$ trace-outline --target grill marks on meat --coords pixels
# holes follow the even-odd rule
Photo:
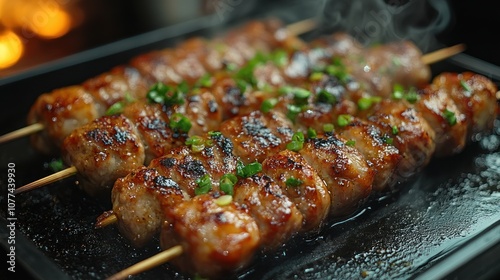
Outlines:
[[[62,156],[65,162],[71,162],[78,166],[78,170],[82,181],[82,188],[90,194],[98,196],[103,192],[103,189],[109,189],[116,179],[107,177],[106,178],[105,174],[112,172],[118,176],[122,177],[143,165],[145,157],[145,150],[138,132],[133,123],[123,116],[119,115],[103,119],[98,119],[89,124],[89,127],[83,127],[76,130],[64,140],[65,149]],[[85,145],[81,145],[83,138]]]
[[[177,245],[183,245],[183,254],[172,261],[183,271],[190,274],[196,272],[207,277],[230,277],[232,273],[249,264],[253,259],[261,243],[259,228],[254,218],[234,202],[223,206],[217,204],[214,197],[209,194],[204,194],[179,204],[168,211],[167,219],[173,223],[164,223],[160,239],[161,247],[168,248]]]
[[[266,116],[259,111],[254,111],[248,115],[238,116],[228,120],[219,127],[223,135],[230,136],[233,141],[236,153],[245,164],[255,161],[262,162],[268,156],[284,149],[286,145],[286,143],[290,141],[293,134],[292,125],[290,121],[283,115],[277,112]]]

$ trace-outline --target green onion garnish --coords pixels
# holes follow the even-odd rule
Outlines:
[[[301,107],[293,104],[288,104],[287,107],[287,115],[286,113],[287,118],[288,118],[294,122],[298,114],[301,113],[302,110]]]
[[[308,138],[317,138],[317,134],[316,130],[312,128],[308,128],[307,133]]]
[[[57,172],[63,170],[64,168],[64,164],[61,158],[56,160],[52,160],[48,165],[53,172]]]
[[[389,145],[392,145],[394,141],[394,139],[390,137],[385,137],[384,142]]]
[[[288,178],[285,182],[286,186],[289,187],[297,187],[304,183],[302,180],[292,177]]]
[[[261,111],[265,113],[267,113],[272,109],[273,109],[278,102],[279,101],[275,98],[271,98],[264,101],[263,102],[261,105]]]
[[[334,104],[336,102],[336,98],[334,95],[323,89],[317,93],[317,102],[322,103],[330,104]]]
[[[158,103],[163,104],[167,106],[178,105],[184,104],[184,93],[179,90],[180,89],[175,89],[171,87],[159,82],[152,86],[147,94],[147,98],[149,102],[154,103]]]
[[[323,131],[327,133],[330,133],[334,131],[334,125],[330,123],[326,123],[328,124],[324,124],[323,127]]]
[[[350,124],[352,120],[352,116],[347,114],[342,114],[338,116],[337,121],[338,126],[343,127],[344,127]]]
[[[194,152],[198,152],[202,151],[205,147],[205,141],[202,137],[198,136],[190,136],[185,142],[186,145],[191,147],[191,150]]]
[[[241,161],[238,161],[236,169],[236,175],[243,178],[247,178],[256,174],[262,171],[262,166],[260,163],[256,162],[251,163],[245,166]]]
[[[460,78],[460,83],[464,90],[466,90],[468,92],[472,92],[472,88],[470,86],[465,80],[461,79]]]
[[[287,149],[296,152],[302,149],[305,140],[304,135],[303,133],[299,131],[300,132],[295,132],[292,137],[292,141],[287,144]]]
[[[229,195],[233,195],[234,191],[234,186],[238,180],[236,176],[236,175],[228,173],[223,175],[220,180],[220,188],[224,193]]]
[[[189,132],[192,126],[191,121],[186,117],[180,113],[176,113],[174,114],[173,114],[170,120],[170,127],[175,131],[185,133]]]
[[[288,56],[287,52],[281,49],[279,49],[271,53],[271,60],[278,66],[284,66],[287,64],[288,60]]]
[[[390,128],[392,128],[392,133],[393,135],[397,135],[399,132],[399,130],[397,126],[395,125],[394,125]]]
[[[219,206],[224,206],[228,205],[232,202],[233,198],[232,195],[223,195],[219,197],[215,200],[215,203]]]
[[[109,107],[105,113],[108,116],[119,114],[123,113],[123,112],[125,105],[123,101],[120,101],[113,104]]]
[[[203,176],[196,180],[197,186],[195,189],[195,193],[196,195],[205,194],[209,192],[211,190],[212,186],[212,182],[210,176],[207,174],[203,175]]]
[[[212,86],[213,85],[213,81],[211,75],[207,73],[208,74],[203,75],[195,84],[194,87],[197,88],[201,87],[205,87],[207,88]]]
[[[455,113],[447,109],[445,109],[442,115],[447,121],[449,125],[453,126],[454,125],[458,122],[457,121]]]
[[[402,99],[404,96],[404,90],[403,86],[399,84],[395,84],[393,87],[393,91],[392,96],[393,99]]]
[[[348,140],[345,144],[345,145],[353,147],[354,145],[355,147],[356,141],[354,140]]]
[[[358,100],[358,108],[361,110],[365,110],[370,108],[375,103],[381,102],[382,98],[378,96],[371,96],[369,97],[363,97]]]

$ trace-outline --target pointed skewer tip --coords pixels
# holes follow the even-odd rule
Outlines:
[[[183,253],[183,249],[181,245],[177,245],[167,250],[161,252],[151,257],[133,265],[107,278],[107,280],[119,280],[124,279],[128,277],[145,271],[158,266],[167,262],[179,256]]]

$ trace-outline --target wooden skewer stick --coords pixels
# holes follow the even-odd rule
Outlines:
[[[465,44],[458,44],[452,46],[437,50],[433,52],[423,55],[421,59],[423,63],[429,65],[445,59],[462,52],[465,50]]]
[[[107,280],[119,280],[124,279],[130,276],[143,272],[167,262],[174,258],[178,257],[183,253],[183,249],[181,245],[177,245],[167,250],[161,252],[151,257],[133,265],[107,278]]]
[[[35,133],[44,129],[43,125],[39,123],[36,123],[25,127],[11,132],[4,135],[0,136],[0,144],[19,138]]]
[[[102,215],[98,217],[98,221],[96,222],[95,227],[97,229],[102,228],[115,223],[118,220],[116,215],[111,211],[107,211]]]
[[[58,172],[25,185],[21,187],[14,190],[14,194],[18,194],[24,192],[35,189],[50,183],[55,182],[74,175],[78,172],[77,171],[76,167],[72,166],[72,167],[67,168]]]
[[[306,19],[287,25],[286,28],[287,32],[288,32],[293,35],[300,35],[308,32],[313,30],[317,27],[318,23],[315,19]]]

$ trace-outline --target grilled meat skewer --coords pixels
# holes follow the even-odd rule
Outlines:
[[[142,100],[150,86],[159,81],[169,85],[176,85],[184,81],[191,85],[206,74],[228,68],[240,67],[258,52],[269,53],[271,49],[298,50],[290,57],[293,62],[286,70],[286,74],[295,79],[300,77],[307,78],[308,66],[316,65],[316,60],[335,55],[345,55],[345,50],[349,49],[353,54],[348,56],[350,70],[363,76],[364,87],[387,93],[391,90],[387,79],[379,76],[389,73],[405,73],[406,77],[398,82],[404,85],[427,83],[430,77],[430,72],[427,66],[421,62],[421,52],[410,42],[392,43],[385,47],[377,47],[365,53],[361,45],[348,35],[339,34],[313,42],[314,51],[308,52],[300,51],[308,47],[294,36],[283,36],[282,27],[274,21],[268,22],[254,22],[247,25],[240,30],[234,30],[223,40],[208,42],[198,38],[192,39],[174,49],[170,49],[148,53],[133,59],[129,65],[119,66],[109,72],[88,80],[81,85],[67,87],[39,97],[33,106],[28,117],[28,123],[41,123],[46,130],[32,136],[33,143],[37,150],[47,153],[58,152],[58,148],[66,136],[76,128],[104,114],[110,106],[129,97]],[[398,56],[384,61],[376,57],[382,57],[386,59],[392,55]],[[410,74],[414,76],[408,80]]]

